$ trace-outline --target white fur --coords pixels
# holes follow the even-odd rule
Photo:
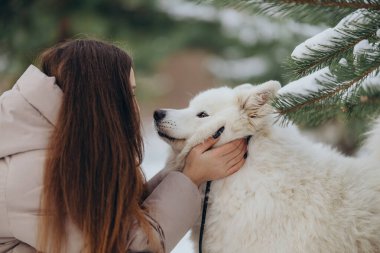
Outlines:
[[[251,135],[246,163],[240,171],[227,178],[212,182],[204,236],[203,253],[247,253],[256,252],[260,253],[279,252],[289,253],[352,252],[380,252],[380,123],[380,119],[376,122],[366,144],[367,155],[356,158],[347,157],[324,145],[311,142],[300,134],[295,126],[282,127],[276,124],[272,108],[266,102],[275,95],[279,87],[278,82],[270,81],[258,86],[243,85],[233,89],[224,87],[203,92],[192,100],[188,108],[181,110],[170,110],[163,121],[156,123],[157,130],[179,140],[167,142],[173,146],[173,153],[167,164],[167,169],[180,169],[183,165],[184,158],[191,148],[216,132],[221,126],[225,128],[218,145],[243,137]],[[199,232],[199,222],[193,227],[193,238],[197,247]],[[211,116],[200,119],[196,116],[201,110],[206,112]]]

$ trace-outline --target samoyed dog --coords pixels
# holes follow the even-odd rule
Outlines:
[[[248,146],[248,156],[242,169],[228,178],[212,182],[209,198],[203,243],[203,253],[268,253],[272,252],[297,253],[313,253],[380,252],[380,120],[377,120],[364,145],[365,153],[362,157],[348,157],[325,145],[313,142],[301,135],[295,126],[282,126],[276,122],[275,112],[269,103],[271,98],[275,96],[281,85],[274,80],[257,86],[247,84],[232,88],[225,87],[212,89],[201,93],[191,100],[189,107],[181,110],[168,109],[156,111],[154,116],[157,132],[172,148],[172,153],[167,163],[166,169],[173,170],[183,167],[185,157],[191,148],[211,136],[221,127],[225,127],[217,146],[236,139],[251,136]],[[200,222],[193,227],[192,235],[196,245],[198,241]]]

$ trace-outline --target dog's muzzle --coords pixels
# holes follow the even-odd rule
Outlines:
[[[160,129],[160,122],[165,118],[167,113],[166,110],[164,110],[158,109],[160,110],[155,110],[153,114],[153,117],[155,121],[155,125],[159,136],[170,141],[174,141],[176,140],[175,138],[170,136],[164,132]]]

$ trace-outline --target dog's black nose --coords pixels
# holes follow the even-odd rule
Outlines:
[[[157,110],[155,111],[154,112],[153,116],[155,120],[156,122],[157,120],[157,122],[162,120],[166,115],[166,111],[164,110]]]

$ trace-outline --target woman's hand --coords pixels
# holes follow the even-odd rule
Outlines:
[[[203,143],[197,145],[190,151],[185,161],[183,172],[186,175],[198,186],[206,181],[220,179],[230,175],[236,172],[241,168],[245,161],[245,155],[247,151],[247,144],[245,139],[241,139],[233,141],[216,148],[210,148],[219,140],[219,136],[209,138]]]

